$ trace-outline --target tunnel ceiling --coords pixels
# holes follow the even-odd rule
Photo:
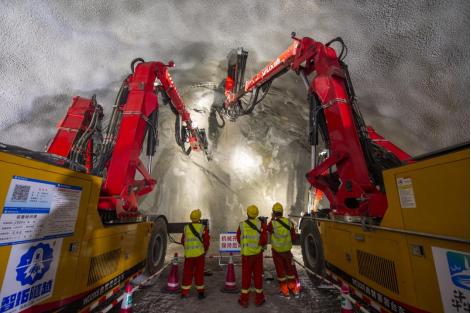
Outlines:
[[[342,36],[349,49],[347,59],[360,106],[366,120],[387,138],[414,155],[469,140],[469,1],[188,1],[96,1],[64,2],[0,1],[1,58],[0,63],[0,141],[38,150],[42,150],[54,133],[56,124],[63,115],[73,95],[89,96],[96,94],[99,101],[109,111],[122,78],[129,72],[129,61],[139,56],[149,60],[174,60],[177,66],[171,72],[199,126],[207,128],[216,159],[209,165],[200,155],[184,156],[173,141],[173,115],[167,107],[161,107],[160,146],[153,168],[159,184],[155,192],[142,203],[146,208],[168,214],[173,220],[182,220],[190,208],[198,206],[213,219],[213,225],[221,229],[231,228],[242,215],[245,205],[257,203],[266,215],[272,201],[281,201],[296,212],[303,208],[306,185],[304,175],[310,167],[306,133],[308,114],[305,91],[300,78],[291,72],[276,81],[266,100],[257,107],[253,115],[244,117],[222,129],[217,128],[211,115],[211,107],[223,101],[220,86],[225,74],[226,56],[231,48],[242,46],[249,51],[248,74],[253,74],[290,44],[290,31],[324,42],[338,36]]]

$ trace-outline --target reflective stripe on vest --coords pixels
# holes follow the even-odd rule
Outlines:
[[[275,220],[272,221],[273,232],[271,235],[271,244],[273,249],[277,252],[286,252],[291,250],[292,246],[291,233],[285,227]],[[280,217],[279,219],[283,222],[291,227],[291,223],[288,218]]]
[[[240,228],[241,242],[241,254],[245,256],[255,255],[260,253],[262,251],[262,247],[259,245],[260,235],[257,231],[252,228],[244,221],[240,223],[239,228]],[[261,229],[261,223],[259,219],[249,219],[260,231]]]
[[[184,252],[185,257],[197,257],[203,255],[205,252],[203,243],[196,237],[190,229],[187,224],[184,228],[184,233],[185,237],[184,246],[185,251]],[[200,235],[201,239],[204,230],[204,226],[199,223],[192,223],[196,231]]]

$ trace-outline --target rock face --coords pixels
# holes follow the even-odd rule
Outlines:
[[[183,156],[173,139],[174,117],[167,107],[161,107],[160,126],[160,146],[153,166],[158,185],[154,193],[143,201],[143,207],[169,215],[171,221],[185,221],[190,209],[199,206],[215,230],[232,230],[243,217],[246,206],[255,202],[267,216],[273,202],[280,201],[297,212],[303,209],[306,185],[304,175],[309,169],[309,152],[307,144],[307,108],[305,91],[300,79],[292,72],[275,81],[270,94],[251,114],[219,130],[210,109],[222,101],[221,89],[198,87],[201,83],[220,84],[225,75],[226,55],[232,48],[242,46],[250,51],[247,75],[254,73],[290,45],[290,31],[325,42],[337,36],[343,37],[349,48],[348,62],[364,118],[379,132],[411,154],[417,154],[469,140],[469,1],[351,1],[275,1],[256,3],[248,0],[222,3],[218,1],[152,1],[130,2],[126,1],[38,2],[9,1],[0,3],[0,30],[2,37],[0,67],[0,121],[0,141],[41,150],[55,132],[54,126],[65,112],[72,95],[90,96],[94,93],[108,112],[122,78],[128,73],[130,60],[139,56],[149,60],[175,60],[177,67],[171,72],[199,126],[207,128],[215,159],[209,163],[200,155]]]

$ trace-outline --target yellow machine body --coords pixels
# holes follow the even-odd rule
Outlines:
[[[47,220],[58,223],[51,228],[56,232],[58,227],[68,227],[72,231],[68,235],[49,238],[36,238],[31,242],[0,245],[0,281],[2,285],[2,312],[18,312],[25,311],[40,312],[61,309],[67,312],[73,312],[84,309],[108,290],[115,289],[144,268],[149,238],[152,227],[152,222],[145,222],[106,226],[102,224],[97,208],[101,185],[101,178],[60,167],[6,153],[0,153],[0,203],[2,203],[0,221],[5,213],[5,202],[14,181],[18,177],[41,183],[47,182],[54,186],[75,186],[74,196],[80,195],[75,214],[68,214],[75,218],[61,217],[61,210],[56,210],[55,216],[48,216]],[[40,244],[46,244],[53,248],[52,262],[35,263],[41,270],[31,268],[25,272],[24,268],[35,264],[31,259],[45,259],[46,248],[37,250]],[[2,244],[2,235],[9,234],[14,231],[0,222],[0,240]],[[45,266],[49,268],[47,272],[49,285],[37,279],[44,270]],[[36,213],[25,215],[25,220],[30,219],[34,225]],[[73,201],[73,197],[67,200],[67,196],[60,201]],[[17,214],[15,218],[21,221],[24,218]],[[36,231],[41,227],[52,227],[36,225]],[[20,284],[17,278],[23,274]],[[15,198],[22,197],[19,192]],[[39,281],[41,286],[37,287],[38,283],[33,280]],[[7,289],[14,290],[7,294]],[[11,287],[16,284],[19,288]],[[21,236],[21,230],[17,233]]]
[[[469,309],[469,223],[470,219],[469,148],[387,170],[383,173],[389,208],[377,229],[367,229],[359,224],[321,220],[319,225],[328,274],[349,284],[355,291],[381,305],[381,309],[393,312],[463,312]],[[462,295],[466,290],[453,285],[451,276],[461,272],[465,280],[467,274],[467,295]],[[461,306],[458,311],[454,305]]]

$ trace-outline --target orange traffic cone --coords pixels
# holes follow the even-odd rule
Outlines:
[[[179,292],[180,288],[179,286],[178,267],[178,253],[175,253],[174,258],[172,262],[172,266],[170,272],[168,276],[167,284],[163,289],[164,292],[170,293],[174,293]]]
[[[347,296],[349,295],[350,291],[349,286],[345,284],[343,284],[341,288],[341,313],[353,313],[353,307],[351,302]]]
[[[229,260],[227,267],[226,278],[224,287],[221,288],[221,291],[227,293],[237,293],[240,291],[239,290],[236,285],[235,272],[234,265],[232,257],[232,253],[230,253]]]
[[[130,283],[128,283],[125,288],[124,294],[124,298],[123,298],[120,310],[120,313],[132,313],[132,289],[133,289]]]

